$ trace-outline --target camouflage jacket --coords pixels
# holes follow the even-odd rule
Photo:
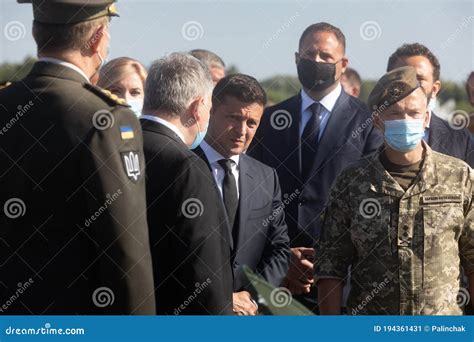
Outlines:
[[[460,289],[460,263],[467,274],[474,272],[474,211],[472,207],[473,170],[463,161],[435,152],[424,143],[425,157],[421,170],[409,189],[405,192],[383,167],[379,159],[379,152],[361,160],[355,165],[343,171],[333,186],[323,220],[323,226],[317,247],[316,279],[327,278],[346,279],[348,266],[352,264],[351,279],[351,291],[348,302],[348,309],[353,314],[430,315],[434,314],[447,315],[462,314],[462,306],[467,303],[469,295],[466,289]]]

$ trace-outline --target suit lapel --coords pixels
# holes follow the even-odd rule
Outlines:
[[[213,182],[215,190],[220,198],[221,198],[220,192],[212,172],[212,168],[207,157],[201,147],[197,147],[197,148],[192,150],[195,154],[203,160],[209,168]],[[233,237],[232,230],[234,228],[229,226],[228,221],[226,225],[228,227],[229,239],[229,240],[231,251],[233,250],[235,245],[235,241],[233,241]],[[221,205],[223,212],[226,213],[226,209],[223,201],[221,200],[219,205]],[[227,220],[227,213],[225,216]]]
[[[248,161],[248,158],[245,154],[240,155],[239,168],[239,199],[238,226],[237,239],[234,243],[237,249],[242,243],[243,235],[245,230],[247,218],[249,214],[251,200],[250,198],[253,191],[255,191],[256,187],[253,176],[252,175],[251,166]]]
[[[197,147],[197,148],[192,150],[192,152],[193,152],[201,158],[206,164],[211,172],[212,174],[212,168],[204,152],[201,147]]]
[[[316,157],[313,167],[310,174],[313,174],[315,170],[319,169],[328,156],[333,150],[335,146],[342,144],[347,137],[346,131],[346,127],[350,122],[352,116],[356,114],[354,111],[350,110],[349,97],[344,91],[342,91],[334,106],[320,140]]]
[[[271,124],[273,125],[272,121],[279,116],[277,112],[281,111],[283,115],[286,112],[290,114],[292,121],[289,127],[281,131],[281,135],[276,136],[275,142],[279,145],[274,151],[279,151],[279,159],[297,178],[301,179],[302,161],[301,157],[300,138],[301,106],[302,99],[301,98],[301,93],[299,93],[288,100],[285,106],[280,107],[279,109],[272,112],[270,118]]]
[[[444,142],[452,143],[452,138],[450,137],[451,133],[448,129],[445,129],[443,121],[432,112],[431,117],[429,131],[429,142],[428,140],[429,145],[433,150],[440,151],[443,153],[446,153],[442,151],[448,151],[451,149],[446,147]]]
[[[292,125],[290,135],[291,140],[289,146],[298,151],[295,155],[294,153],[291,162],[290,160],[290,165],[294,165],[296,166],[295,170],[295,174],[300,175],[301,180],[302,166],[301,143],[300,131],[300,127],[302,118],[301,105],[302,101],[301,96],[301,92],[296,96],[294,105],[296,109],[295,109],[294,113],[296,114],[296,122]]]

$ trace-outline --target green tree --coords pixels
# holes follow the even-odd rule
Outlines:
[[[28,56],[20,63],[6,63],[0,64],[0,85],[5,83],[19,80],[25,77],[30,71],[32,67],[36,60],[34,57]]]
[[[283,75],[277,75],[261,81],[262,88],[263,87],[267,93],[268,101],[269,105],[275,104],[297,94],[301,87],[297,77],[293,76]]]

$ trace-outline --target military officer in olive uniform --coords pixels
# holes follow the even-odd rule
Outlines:
[[[144,164],[140,126],[134,114],[123,101],[91,85],[89,80],[99,69],[107,53],[109,38],[108,30],[110,17],[116,15],[113,0],[53,0],[49,1],[33,0],[33,34],[38,47],[38,61],[27,77],[0,90],[0,204],[1,208],[0,241],[0,314],[155,314],[154,292],[146,215],[144,184]]]
[[[384,132],[385,143],[379,152],[363,159],[347,169],[339,176],[332,190],[325,214],[321,236],[318,245],[319,257],[315,270],[320,303],[321,314],[340,314],[342,286],[346,276],[348,266],[352,264],[351,279],[352,287],[348,302],[349,314],[455,315],[462,314],[462,307],[470,296],[466,289],[460,289],[460,262],[473,283],[474,277],[474,211],[472,207],[473,171],[466,163],[458,159],[432,151],[422,139],[428,120],[427,97],[419,85],[414,67],[402,67],[389,72],[380,79],[369,97],[369,107],[374,110],[373,117],[375,125]]]

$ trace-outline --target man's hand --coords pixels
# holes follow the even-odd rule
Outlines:
[[[252,315],[252,316],[257,314],[258,308],[256,304],[252,300],[250,293],[246,291],[242,291],[238,292],[233,292],[233,310],[236,315]]]
[[[314,274],[313,264],[315,253],[314,248],[300,247],[291,248],[291,254],[288,274],[283,283],[283,286],[287,287],[294,295],[309,293],[314,280],[313,272]]]

